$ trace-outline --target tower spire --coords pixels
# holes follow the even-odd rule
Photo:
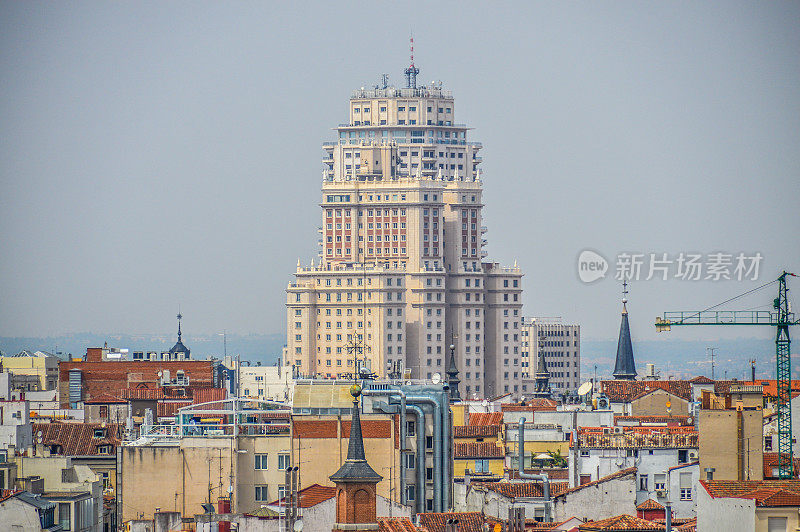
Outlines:
[[[404,71],[406,78],[406,84],[407,88],[417,88],[416,81],[416,76],[420,73],[419,69],[415,66],[414,61],[414,43],[413,32],[410,38],[410,66]]]
[[[551,390],[549,384],[549,380],[550,374],[548,370],[544,352],[546,336],[542,335],[538,339],[538,352],[537,365],[535,375],[535,387],[534,396],[548,398],[551,396]]]
[[[629,323],[627,307],[627,301],[628,287],[627,278],[623,282],[623,296],[622,301],[623,305],[615,366],[613,373],[614,378],[618,380],[634,380],[637,375],[634,358]]]
[[[454,354],[455,348],[454,342],[450,344],[450,356],[446,373],[448,377],[448,385],[451,402],[461,401],[459,389],[460,380],[458,377],[458,370]]]
[[[178,315],[177,313],[178,327],[178,341],[181,342],[182,333],[181,330],[181,325],[182,315],[180,311],[180,309]]]

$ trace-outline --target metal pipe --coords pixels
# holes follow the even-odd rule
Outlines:
[[[452,468],[452,448],[451,439],[452,423],[450,419],[451,414],[450,409],[449,395],[447,391],[441,393],[442,411],[442,429],[443,443],[442,448],[443,452],[442,483],[442,495],[443,507],[441,511],[446,512],[453,509],[453,505],[451,499],[451,492],[453,475]]]
[[[400,470],[400,500],[402,505],[407,505],[406,494],[406,476],[404,456],[404,452],[406,449],[406,395],[402,390],[380,390],[366,389],[361,392],[365,395],[369,395],[378,396],[383,395],[391,397],[396,396],[400,396]]]
[[[407,404],[407,409],[413,411],[417,417],[417,461],[416,468],[417,484],[416,503],[417,513],[421,513],[425,512],[425,502],[426,488],[424,475],[425,463],[425,417],[424,412],[421,407],[414,404]]]
[[[434,457],[434,512],[442,512],[443,469],[442,450],[442,408],[439,402],[431,397],[425,396],[414,396],[408,395],[406,399],[408,403],[426,404],[432,406],[433,410],[433,419],[434,425],[433,429]]]
[[[524,426],[526,418],[522,416],[518,423],[518,470],[520,479],[539,480],[543,482],[543,497],[545,500],[545,522],[551,522],[550,511],[550,487],[548,474],[529,474],[524,472]]]

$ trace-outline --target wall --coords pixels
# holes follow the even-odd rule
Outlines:
[[[733,498],[712,498],[701,484],[697,491],[697,532],[717,532],[721,530],[728,532],[755,532],[755,505],[754,500]]]
[[[236,444],[228,437],[183,437],[179,444],[158,447],[128,446],[120,448],[121,485],[118,489],[122,503],[122,522],[139,517],[152,518],[155,508],[180,511],[184,516],[203,512],[201,504],[209,501],[209,483],[211,487],[210,502],[216,502],[220,496],[227,496],[233,470],[234,483],[236,487],[233,500],[233,511],[254,511],[267,502],[255,501],[255,485],[267,485],[270,499],[277,499],[277,485],[285,483],[285,472],[278,469],[278,452],[290,450],[289,434],[272,436],[241,436]],[[255,453],[268,455],[268,470],[255,470]],[[303,475],[306,470],[301,469],[303,486],[312,483]]]
[[[2,523],[4,530],[18,531],[36,531],[41,530],[39,515],[34,507],[14,497],[0,502],[0,523]]]
[[[656,389],[650,393],[632,401],[631,400],[630,411],[632,416],[651,415],[668,415],[667,402],[670,401],[671,415],[689,415],[689,402],[662,389]]]
[[[525,509],[526,519],[532,519],[538,515],[544,516],[544,499],[524,498],[513,500],[498,493],[480,486],[471,485],[468,489],[463,482],[454,485],[454,508],[456,512],[481,512],[490,516],[504,519],[508,519],[508,511],[512,506],[516,508],[521,507]]]
[[[798,517],[798,506],[793,507],[755,508],[755,532],[768,532],[768,517],[787,517],[787,531],[797,530],[800,526],[800,520]]]
[[[739,442],[737,435],[738,412],[734,410],[700,410],[699,437],[700,470],[704,471],[707,467],[715,468],[713,480],[739,480],[739,451],[741,450],[744,463],[742,474],[742,480],[763,480],[762,427],[763,414],[761,410],[746,410],[741,412],[743,427],[743,441]]]
[[[600,520],[622,514],[636,516],[636,504],[637,474],[633,472],[619,478],[580,488],[555,497],[553,507],[553,521],[562,521],[573,516],[583,519]]]

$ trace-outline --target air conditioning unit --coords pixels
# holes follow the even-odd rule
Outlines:
[[[657,497],[661,498],[665,498],[667,494],[666,490],[657,490],[656,493]]]
[[[610,434],[610,428],[606,427],[604,427],[603,430],[603,434],[605,435]]]
[[[688,453],[688,457],[691,459],[697,459],[698,457],[698,453],[694,451],[692,451]]]
[[[614,434],[622,434],[623,432],[623,428],[621,427],[614,427],[613,430]]]

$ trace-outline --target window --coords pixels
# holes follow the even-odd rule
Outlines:
[[[768,517],[768,532],[785,532],[788,530],[787,517]]]
[[[681,464],[686,463],[688,460],[688,451],[686,450],[678,450],[678,463]]]
[[[255,485],[255,501],[260,502],[269,502],[268,491],[268,485]]]
[[[662,491],[666,489],[666,474],[654,474],[654,489],[657,491]]]
[[[290,455],[285,453],[282,453],[278,455],[278,470],[286,470],[290,465]]]
[[[583,457],[589,457],[590,455],[590,454],[589,450],[581,450],[580,452],[580,456]]]
[[[415,455],[412,453],[408,453],[404,455],[405,457],[405,467],[408,469],[415,469]]]
[[[409,501],[413,501],[415,500],[416,492],[416,486],[412,485],[406,487],[406,500]]]
[[[684,501],[688,500],[692,500],[692,473],[680,473],[680,500]]]
[[[772,451],[773,448],[772,443],[772,436],[770,435],[764,437],[764,451]]]
[[[416,435],[416,422],[414,421],[407,421],[406,424],[406,434],[408,437],[412,437]]]
[[[71,507],[69,503],[58,503],[58,515],[59,523],[63,531],[67,531],[71,530]]]
[[[254,469],[259,470],[268,470],[268,454],[255,454],[255,462]]]
[[[643,491],[647,491],[648,479],[648,475],[640,475],[639,489]]]
[[[475,459],[475,473],[489,473],[489,459]]]

